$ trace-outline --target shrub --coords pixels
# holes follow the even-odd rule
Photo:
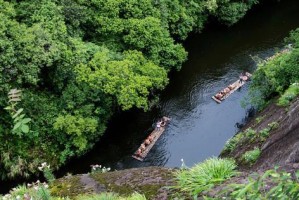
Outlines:
[[[105,173],[110,171],[112,169],[110,167],[106,168],[107,167],[103,166],[97,164],[95,165],[91,165],[91,173]]]
[[[259,157],[261,153],[260,149],[258,148],[253,149],[255,150],[248,151],[243,154],[241,158],[245,164],[249,164],[250,165],[254,164]]]
[[[269,123],[268,126],[270,129],[271,130],[277,129],[279,125],[278,122],[274,122],[276,121]]]
[[[24,185],[17,186],[17,187],[12,189],[9,194],[7,194],[1,199],[6,200],[27,199],[47,200],[53,199],[55,198],[52,198],[48,189],[47,188],[48,186],[44,184],[37,182],[31,187],[27,187]]]
[[[262,141],[265,141],[266,138],[268,138],[270,132],[270,128],[266,128],[262,130],[259,132],[259,135]]]
[[[251,138],[256,137],[256,131],[255,131],[251,128],[249,128],[245,130],[246,137]]]
[[[282,106],[288,106],[293,99],[299,95],[299,83],[293,83],[293,84],[289,86],[289,87],[284,93],[278,100],[277,105]]]
[[[262,117],[257,117],[256,120],[257,124],[261,122],[265,117],[266,116],[260,116]]]
[[[264,174],[260,175],[258,174],[254,174],[249,177],[246,183],[238,184],[232,184],[224,188],[219,194],[225,194],[224,196],[222,195],[222,199],[244,199],[248,200],[265,199],[270,199],[274,200],[279,199],[288,199],[292,200],[295,199],[299,199],[299,171],[295,174],[295,178],[293,179],[290,173],[284,172],[278,172],[275,170],[267,170]]]
[[[196,196],[202,192],[208,190],[214,186],[234,176],[237,172],[235,171],[236,165],[234,161],[230,159],[210,158],[201,163],[200,163],[189,169],[185,170],[180,170],[174,173],[178,184],[174,187],[182,192],[187,193],[191,195]]]
[[[244,133],[241,132],[237,134],[228,140],[225,145],[223,151],[226,152],[232,152],[241,141],[243,138],[244,140]]]

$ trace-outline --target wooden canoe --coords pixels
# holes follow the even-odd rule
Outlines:
[[[234,88],[227,93],[220,99],[217,99],[215,96],[217,95],[212,96],[212,99],[216,101],[218,103],[220,103],[237,90],[241,87],[248,81],[249,81],[251,76],[253,75],[251,74],[247,72],[246,71],[246,75],[248,79],[245,81],[240,82],[240,80],[239,79],[230,85]]]
[[[165,123],[165,125],[160,127],[160,129],[155,128],[147,138],[151,136],[153,139],[151,143],[147,145],[146,146],[146,142],[145,144],[146,138],[141,145],[145,145],[145,150],[141,152],[142,153],[138,155],[138,148],[132,156],[134,158],[140,161],[143,161],[149,152],[155,144],[159,138],[163,133],[170,120],[170,118],[166,117],[161,118],[164,119]]]

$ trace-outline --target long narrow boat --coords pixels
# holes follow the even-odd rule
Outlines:
[[[162,119],[165,123],[163,127],[162,125],[158,130],[157,128],[151,132],[151,133],[143,142],[140,146],[144,145],[145,147],[145,149],[140,153],[138,153],[138,148],[132,156],[134,158],[140,161],[143,161],[147,155],[159,138],[163,133],[164,132],[166,127],[170,120],[171,119],[167,117],[163,117]],[[151,137],[152,139],[152,141],[148,144],[146,144],[146,140]]]
[[[243,80],[241,83],[240,80],[235,81],[234,83],[230,84],[230,87],[233,88],[222,97],[220,99],[216,98],[216,95],[212,96],[212,99],[216,101],[218,103],[220,103],[233,93],[241,87],[249,80],[252,75],[253,74],[251,74],[247,72],[244,74],[246,74],[247,80]]]

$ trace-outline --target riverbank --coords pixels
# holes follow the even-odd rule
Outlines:
[[[214,196],[228,185],[233,183],[237,184],[246,182],[250,174],[257,173],[262,176],[265,171],[272,169],[276,166],[280,166],[278,170],[283,170],[294,174],[299,168],[299,155],[298,151],[299,135],[299,97],[292,102],[288,108],[277,106],[275,101],[255,116],[242,130],[241,134],[249,129],[253,130],[256,135],[263,130],[269,128],[269,124],[277,124],[269,131],[268,136],[265,140],[261,141],[254,135],[247,139],[238,143],[233,151],[227,153],[227,149],[223,151],[221,157],[225,157],[234,158],[238,164],[239,175],[203,194]],[[159,167],[148,167],[146,168],[130,169],[113,172],[86,174],[66,177],[56,180],[51,187],[50,191],[55,195],[60,196],[67,196],[74,197],[79,194],[109,192],[114,192],[123,195],[128,195],[136,191],[144,195],[149,199],[170,199],[171,195],[174,195],[174,190],[170,191],[165,188],[175,185],[175,179],[174,172],[178,169],[174,169]],[[246,152],[259,147],[261,151],[259,158],[252,164],[245,164],[241,158]]]

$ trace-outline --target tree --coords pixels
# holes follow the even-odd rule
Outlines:
[[[77,70],[79,80],[87,83],[92,87],[100,90],[107,94],[115,96],[119,105],[125,110],[129,109],[134,106],[148,110],[148,98],[152,89],[163,89],[167,82],[168,81],[166,71],[165,69],[159,67],[152,62],[148,60],[138,51],[126,51],[119,60],[114,60],[109,50],[105,49],[103,51],[95,54],[93,59],[86,65],[78,65]]]

